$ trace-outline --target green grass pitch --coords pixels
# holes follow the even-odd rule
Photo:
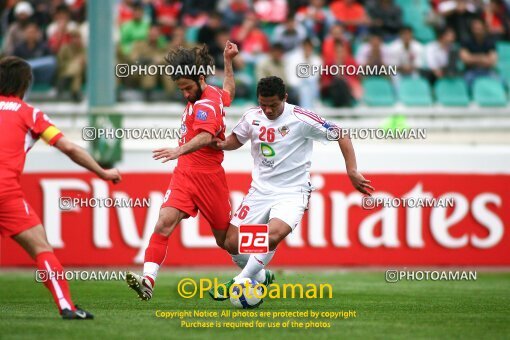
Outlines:
[[[123,281],[71,281],[71,286],[74,302],[95,314],[95,321],[64,321],[60,319],[50,296],[43,285],[34,282],[33,271],[0,271],[0,338],[97,338],[141,338],[206,339],[214,337],[218,339],[278,339],[285,336],[289,339],[300,339],[391,338],[411,339],[452,338],[494,339],[510,337],[510,273],[478,272],[477,281],[412,281],[393,283],[385,283],[384,272],[323,272],[277,271],[277,283],[330,283],[333,287],[333,298],[318,300],[296,299],[266,300],[257,311],[356,311],[356,317],[335,320],[317,319],[330,323],[330,328],[270,328],[238,329],[216,328],[211,329],[183,328],[179,319],[162,319],[155,316],[156,310],[171,311],[199,310],[216,311],[228,310],[236,311],[229,301],[217,302],[207,298],[182,299],[177,292],[177,283],[183,277],[212,278],[219,273],[194,271],[190,273],[165,271],[160,274],[153,299],[148,302],[139,301]],[[192,318],[192,320],[230,322],[253,320],[249,318],[230,320],[223,318],[206,319]],[[220,282],[228,278],[234,272],[221,272]],[[291,320],[290,318],[258,319],[271,322]],[[304,323],[309,319],[298,319]]]

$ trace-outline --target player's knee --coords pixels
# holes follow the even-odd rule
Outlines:
[[[224,249],[226,249],[229,253],[234,255],[238,253],[238,245],[237,238],[230,236],[227,235],[227,236],[224,243]]]
[[[269,250],[271,251],[275,249],[276,249],[277,246],[285,236],[280,234],[278,234],[274,233],[276,234],[271,234],[270,233],[268,242],[269,246]]]
[[[176,219],[171,216],[167,215],[160,215],[154,231],[165,236],[169,236],[172,232],[177,224]]]
[[[220,239],[216,238],[216,242],[219,247],[223,249],[227,249],[225,247],[225,239]]]

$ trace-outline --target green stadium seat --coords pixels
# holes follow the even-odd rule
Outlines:
[[[445,78],[437,81],[434,87],[435,96],[437,101],[441,104],[447,106],[468,106],[470,101],[467,86],[465,82],[462,78]]]
[[[487,77],[483,77],[475,80],[473,87],[473,97],[476,103],[482,106],[507,106],[507,96],[503,87],[503,86],[499,80]]]
[[[510,87],[510,59],[506,59],[508,60],[500,60],[498,63],[498,64],[497,68],[502,77],[506,80],[508,86]]]
[[[396,101],[395,96],[391,82],[387,79],[382,77],[371,77],[363,79],[362,83],[363,87],[364,93],[363,99],[366,104],[370,106],[390,106],[394,105]]]
[[[261,25],[261,29],[265,34],[268,40],[272,43],[274,43],[273,38],[273,34],[275,29],[277,25],[272,23],[264,23]]]
[[[412,106],[428,106],[432,104],[432,98],[431,89],[429,83],[424,79],[420,77],[403,77],[400,82],[399,98],[405,105]]]
[[[431,10],[430,4],[428,0],[397,0],[395,3],[401,8],[403,21],[405,24],[413,28],[414,36],[415,34],[416,39],[424,43],[429,42],[435,40],[436,36],[434,30],[427,24],[426,20]]]
[[[198,39],[198,34],[200,27],[195,27],[191,26],[186,28],[185,39],[188,43],[193,44],[197,43]]]
[[[34,92],[46,92],[50,91],[53,87],[51,85],[47,84],[34,83],[32,86],[31,91]]]
[[[498,56],[498,60],[503,61],[509,61],[510,59],[510,42],[509,42],[500,41],[496,43],[496,49]]]
[[[413,26],[414,35],[416,39],[423,43],[427,43],[436,40],[436,35],[434,31],[430,26],[422,24],[418,24]]]

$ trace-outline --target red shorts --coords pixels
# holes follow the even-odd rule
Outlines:
[[[42,223],[32,208],[25,200],[23,194],[21,194],[17,197],[12,197],[5,199],[0,198],[0,234],[5,237],[13,236]]]
[[[199,211],[208,222],[213,229],[220,230],[227,230],[229,225],[231,214],[231,208],[229,198],[229,192],[223,167],[216,170],[201,170],[186,168],[176,168],[173,175],[166,194],[162,208],[167,207],[173,207],[184,212],[189,215],[195,217]]]

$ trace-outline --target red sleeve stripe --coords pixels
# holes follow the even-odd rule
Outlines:
[[[323,118],[311,111],[300,109],[302,108],[296,107],[295,106],[294,111],[295,113],[304,115],[317,122],[321,124],[322,124],[326,121]]]

